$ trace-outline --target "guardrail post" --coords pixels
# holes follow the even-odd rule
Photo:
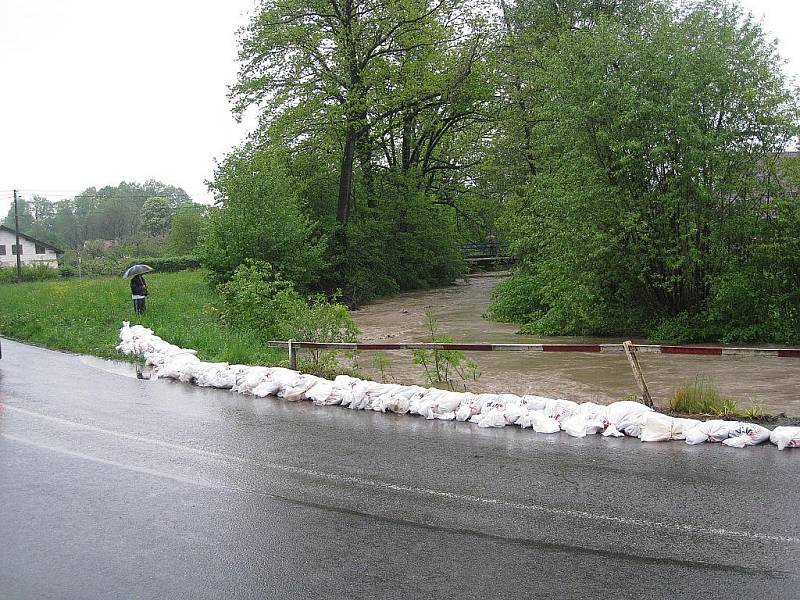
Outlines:
[[[294,340],[289,338],[288,342],[289,364],[291,369],[296,370],[297,368],[297,352],[294,346]]]
[[[653,403],[636,354],[636,346],[630,341],[623,342],[623,347],[637,383],[642,395],[642,400],[645,405],[652,408],[653,407]]]

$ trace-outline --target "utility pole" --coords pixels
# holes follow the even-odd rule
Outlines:
[[[17,191],[16,189],[13,191],[14,195],[14,201],[15,223],[16,245],[16,255],[17,277],[17,283],[21,282],[21,262],[20,251],[21,249],[19,235],[18,210],[17,205]]]

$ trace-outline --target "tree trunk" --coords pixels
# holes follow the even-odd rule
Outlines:
[[[343,225],[347,223],[350,210],[350,200],[352,189],[354,159],[357,136],[355,128],[351,124],[346,131],[345,142],[340,171],[339,193],[337,211],[337,222]]]

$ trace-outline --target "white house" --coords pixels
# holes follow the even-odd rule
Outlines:
[[[52,268],[58,268],[57,256],[63,251],[56,247],[27,235],[20,233],[20,260],[23,265],[45,265]],[[16,266],[17,252],[15,233],[13,229],[0,225],[0,267],[11,267]]]

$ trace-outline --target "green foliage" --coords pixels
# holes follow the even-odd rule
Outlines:
[[[534,321],[542,316],[544,308],[538,296],[538,284],[532,276],[522,273],[518,273],[511,278],[498,284],[492,292],[492,301],[487,312],[487,316],[495,321],[526,323]]]
[[[161,236],[168,232],[173,216],[173,212],[168,199],[164,197],[157,196],[149,198],[143,203],[139,214],[141,231],[147,235],[154,236]]]
[[[167,248],[169,252],[175,255],[186,255],[195,253],[198,246],[205,218],[206,209],[193,206],[179,209],[173,218],[167,240]]]
[[[202,360],[249,364],[278,364],[285,360],[285,352],[266,348],[255,333],[227,327],[220,317],[220,296],[207,285],[207,275],[200,271],[185,271],[178,273],[154,273],[147,276],[149,294],[146,312],[139,317],[134,313],[130,297],[129,282],[119,277],[63,279],[13,285],[0,285],[0,330],[4,335],[54,348],[120,360],[121,355],[115,350],[119,328],[124,319],[152,328],[166,340],[183,347],[197,349]]]
[[[299,341],[322,342],[353,342],[357,340],[358,329],[345,306],[337,302],[335,298],[330,300],[319,294],[307,299],[298,293],[291,282],[280,279],[267,262],[247,260],[236,269],[231,279],[219,286],[223,300],[224,321],[232,328],[257,334],[262,341],[294,339]],[[315,373],[330,373],[335,363],[335,353],[311,352],[311,360],[305,367]]]
[[[362,210],[344,232],[333,238],[329,261],[336,267],[329,272],[335,276],[322,280],[327,289],[341,288],[346,299],[356,306],[377,297],[401,291],[450,284],[465,272],[466,266],[457,246],[457,233],[451,216],[447,215],[448,208],[432,204],[427,196],[412,184],[394,182],[387,194],[376,201],[374,208]]]
[[[797,281],[788,215],[774,206],[779,178],[766,177],[774,158],[798,130],[797,99],[781,75],[780,60],[758,25],[730,3],[696,2],[677,9],[663,2],[643,3],[639,10],[591,16],[577,26],[542,34],[540,19],[520,24],[522,39],[539,40],[542,45],[527,69],[520,63],[512,75],[520,82],[520,101],[532,107],[532,120],[516,143],[527,150],[526,177],[519,177],[501,221],[544,312],[533,311],[525,331],[533,333],[586,334],[635,334],[648,331],[656,337],[683,340],[719,335],[724,339],[797,339],[797,295],[789,281]]]
[[[203,232],[200,254],[205,266],[210,269],[213,282],[218,283],[229,280],[239,266],[249,259],[268,262],[285,278],[301,288],[306,288],[315,282],[325,266],[323,259],[326,240],[314,234],[314,222],[304,214],[301,201],[296,193],[297,185],[288,175],[282,161],[269,152],[257,150],[251,153],[243,151],[230,155],[218,168],[213,185],[220,198],[221,204],[211,210]]]
[[[25,282],[40,281],[59,278],[61,274],[59,270],[48,266],[40,265],[23,265],[20,271],[21,281]],[[17,281],[17,271],[16,267],[0,267],[0,284],[9,283],[13,283]]]
[[[129,259],[121,264],[125,265],[122,272],[129,267],[136,264],[146,264],[152,267],[157,272],[175,272],[200,268],[201,264],[199,258],[194,256],[173,256],[171,257],[155,257],[136,259]]]
[[[723,397],[713,382],[704,376],[696,376],[694,380],[686,384],[677,390],[670,401],[669,410],[674,413],[692,415],[708,415],[749,420],[760,419],[766,416],[765,410],[759,403],[751,401],[749,406],[741,407],[734,399]]]
[[[392,362],[390,357],[384,352],[375,352],[371,360],[371,365],[380,372],[381,382],[384,383],[388,383],[389,381],[396,382],[396,378],[392,372]]]
[[[129,267],[136,264],[146,264],[154,268],[155,272],[174,272],[201,268],[201,262],[199,258],[194,256],[182,256],[164,257],[120,258],[105,254],[94,258],[82,259],[80,263],[80,274],[84,276],[91,275],[120,275]],[[76,275],[78,271],[77,264],[72,264],[68,266]]]
[[[465,354],[458,350],[433,350],[420,349],[412,351],[413,363],[423,367],[428,383],[432,385],[445,385],[452,390],[456,390],[456,383],[466,391],[468,381],[477,381],[480,376],[476,363],[466,358]],[[438,323],[430,311],[426,311],[426,326],[429,332],[431,343],[454,343],[452,336],[438,334]],[[458,381],[453,380],[457,377]]]

